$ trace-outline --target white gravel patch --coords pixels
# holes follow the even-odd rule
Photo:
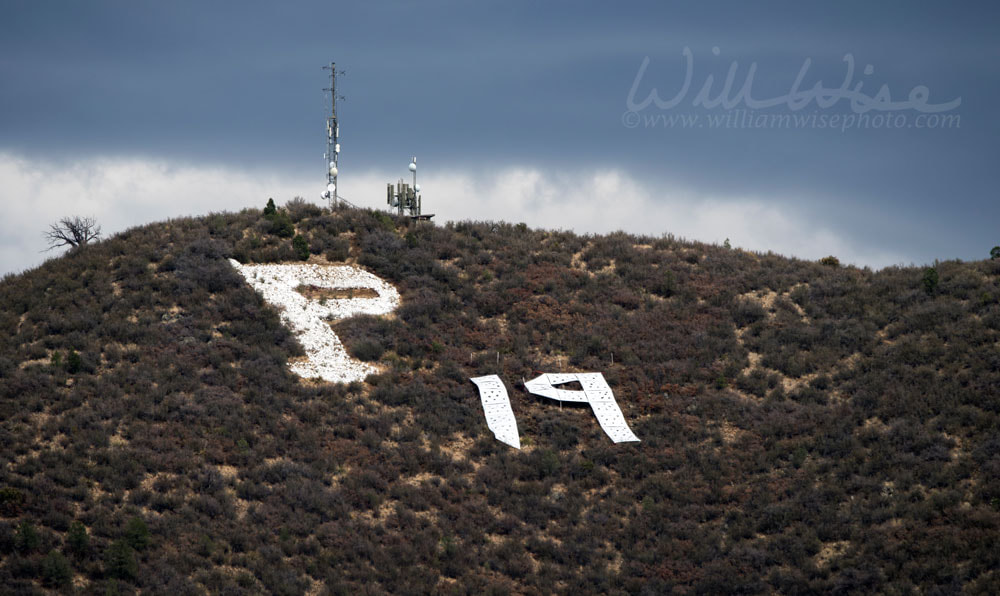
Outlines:
[[[326,266],[311,264],[275,264],[243,265],[230,258],[230,263],[267,302],[279,308],[282,320],[289,326],[305,349],[307,360],[291,363],[290,370],[306,379],[318,377],[330,382],[342,382],[363,381],[366,376],[378,370],[375,366],[351,358],[337,336],[330,327],[329,321],[362,314],[377,315],[388,314],[400,305],[399,293],[393,286],[369,272],[350,266]],[[311,285],[323,288],[367,288],[377,292],[378,298],[327,299],[323,305],[317,300],[307,298],[295,290],[301,285]]]

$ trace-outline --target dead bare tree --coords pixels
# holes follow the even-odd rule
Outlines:
[[[76,216],[61,218],[58,223],[52,224],[44,236],[49,245],[49,250],[68,245],[72,248],[78,248],[100,237],[101,229],[94,217],[84,217]]]

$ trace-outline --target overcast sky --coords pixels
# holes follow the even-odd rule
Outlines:
[[[999,243],[1000,119],[1000,10],[994,3],[842,2],[838,3],[654,2],[200,2],[0,0],[0,201],[0,272],[20,271],[48,258],[40,231],[63,214],[95,215],[108,233],[165,218],[286,201],[297,194],[319,203],[325,180],[326,64],[336,60],[341,76],[341,192],[355,204],[383,208],[385,183],[405,175],[409,156],[417,154],[425,207],[437,220],[500,219],[590,233],[619,229],[653,235],[667,234],[814,259],[830,254],[859,265],[922,264],[938,259],[982,259]]]

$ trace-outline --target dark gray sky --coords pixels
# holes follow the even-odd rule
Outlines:
[[[602,221],[642,233],[667,232],[716,243],[731,235],[734,245],[809,257],[840,249],[846,260],[876,266],[954,258],[980,259],[1000,240],[1000,201],[996,200],[1000,85],[1000,9],[993,3],[858,2],[854,3],[628,2],[189,2],[4,0],[0,28],[0,150],[4,202],[53,201],[44,215],[85,210],[105,214],[111,229],[171,215],[169,210],[131,206],[127,219],[115,215],[124,187],[142,195],[145,185],[169,186],[170,176],[188,170],[244,179],[241,193],[253,195],[260,171],[281,182],[259,193],[302,188],[313,198],[322,187],[326,80],[320,67],[333,59],[348,73],[340,79],[343,189],[377,207],[383,178],[404,174],[408,155],[417,154],[426,177],[425,200],[439,196],[439,218],[504,217],[546,227],[602,231]],[[799,90],[842,87],[848,53],[855,65],[848,87],[873,98],[884,84],[895,104],[859,113],[847,98],[793,109],[787,104],[753,110],[744,100],[712,108],[693,104],[707,77],[714,77],[710,97],[718,96],[730,67],[736,68],[731,97],[744,84],[751,62],[756,64],[751,96],[756,100],[786,96],[808,60]],[[22,222],[7,222],[0,272],[34,265],[40,237],[14,233],[40,224],[31,208]],[[692,55],[690,90],[675,107],[648,106],[628,116],[626,100],[645,58],[649,61],[633,99],[642,100],[655,88],[665,101],[679,93],[687,73],[684,48]],[[204,196],[177,205],[192,212],[239,207],[240,201]],[[753,120],[783,115],[814,118],[799,127],[756,125]],[[847,119],[868,116],[868,128],[839,128]],[[751,126],[720,128],[709,119],[726,117]],[[907,102],[912,88],[926,86],[927,100]],[[665,120],[683,116],[699,119],[688,128]],[[924,106],[961,102],[942,112],[927,113]],[[816,122],[841,117],[838,128],[819,128]],[[902,126],[874,128],[876,115]],[[127,161],[132,169],[108,175],[108,168]],[[602,192],[634,194],[621,201]]]

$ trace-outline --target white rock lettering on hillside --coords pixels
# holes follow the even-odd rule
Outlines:
[[[373,274],[351,266],[327,266],[312,264],[273,264],[243,265],[230,258],[230,263],[265,300],[280,310],[282,321],[290,327],[306,352],[306,360],[293,362],[290,366],[291,371],[305,378],[318,377],[331,382],[363,381],[367,375],[377,371],[375,366],[351,358],[337,336],[330,327],[329,321],[365,314],[374,315],[386,314],[396,309],[400,302],[399,294],[393,286]],[[322,299],[308,298],[296,289],[304,286],[322,293],[322,289],[337,290],[336,295],[349,294],[351,290],[368,290],[358,292],[360,297],[327,297]]]
[[[496,439],[520,450],[520,443],[516,420],[511,406],[506,388],[498,375],[488,375],[470,379],[478,387],[488,427],[494,434]]]
[[[626,442],[640,442],[639,438],[631,431],[616,401],[612,390],[601,373],[571,373],[569,374],[544,374],[525,383],[525,387],[530,393],[560,401],[589,403],[600,425],[605,432],[615,443]],[[555,386],[577,381],[582,385],[583,391],[560,389]]]
[[[602,373],[579,373],[559,374],[549,373],[525,382],[524,387],[530,393],[559,401],[585,403],[590,405],[601,427],[614,443],[639,442],[639,438],[631,431],[615,399],[613,392]],[[470,379],[478,387],[488,427],[498,440],[519,449],[520,445],[516,422],[503,381],[495,374]],[[583,391],[562,389],[557,386],[579,381]]]

